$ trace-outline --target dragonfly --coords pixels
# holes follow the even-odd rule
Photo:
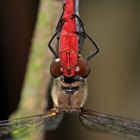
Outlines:
[[[78,10],[79,0],[64,0],[63,12],[56,27],[56,31],[48,44],[49,47],[55,57],[50,66],[50,71],[54,79],[52,87],[51,95],[54,106],[51,110],[47,111],[46,113],[33,116],[8,120],[0,121],[0,137],[8,134],[20,129],[25,129],[33,125],[37,126],[40,125],[45,125],[46,130],[53,130],[57,128],[60,124],[62,122],[63,118],[66,113],[78,116],[83,126],[89,130],[112,134],[120,136],[124,136],[132,139],[140,139],[140,121],[124,117],[117,116],[108,114],[100,113],[96,111],[84,108],[87,98],[87,77],[90,72],[88,61],[96,55],[100,51],[94,40],[85,32],[84,25],[79,16]],[[84,44],[85,38],[88,38],[92,43],[95,49],[84,59],[81,54],[81,50]],[[56,50],[51,44],[56,37],[57,41]]]

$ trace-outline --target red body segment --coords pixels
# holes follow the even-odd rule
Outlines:
[[[59,51],[59,56],[61,65],[63,69],[63,75],[67,77],[71,77],[75,75],[75,69],[77,65],[78,57],[78,37],[76,33],[76,20],[73,16],[75,9],[75,0],[65,0],[65,4],[63,18],[65,20],[64,24],[60,33]]]

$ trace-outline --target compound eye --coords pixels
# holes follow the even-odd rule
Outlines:
[[[78,60],[78,64],[76,70],[76,74],[82,77],[87,77],[90,72],[90,68],[88,63],[85,59],[79,58]]]
[[[62,75],[61,66],[60,59],[58,58],[54,60],[51,64],[50,68],[50,72],[54,77],[58,77]]]

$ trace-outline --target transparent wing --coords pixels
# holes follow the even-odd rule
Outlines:
[[[106,133],[115,134],[115,135],[124,136],[131,139],[140,139],[140,121],[138,121],[131,119],[123,117],[116,116],[105,114],[99,113],[95,111],[91,110],[82,110],[80,114],[80,119],[83,125],[87,128],[91,130],[94,130]]]
[[[33,116],[29,117],[21,118],[10,120],[0,121],[0,137],[7,134],[11,133],[16,130],[30,128],[28,127],[32,127],[40,125],[45,124],[45,128],[48,130],[51,130],[57,128],[59,124],[60,124],[64,114],[61,111],[60,113],[55,110],[51,110],[47,112],[48,113]]]

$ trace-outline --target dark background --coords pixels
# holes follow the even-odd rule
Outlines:
[[[35,23],[37,13],[38,5],[39,4],[38,0],[29,0],[31,1],[25,0],[14,0],[10,1],[6,0],[2,0],[0,3],[0,62],[1,66],[0,71],[0,118],[1,120],[6,119],[8,119],[9,114],[13,112],[17,107],[20,97],[22,86],[24,79],[24,74],[26,70],[26,66],[28,59],[29,52],[31,43],[31,39]]]

